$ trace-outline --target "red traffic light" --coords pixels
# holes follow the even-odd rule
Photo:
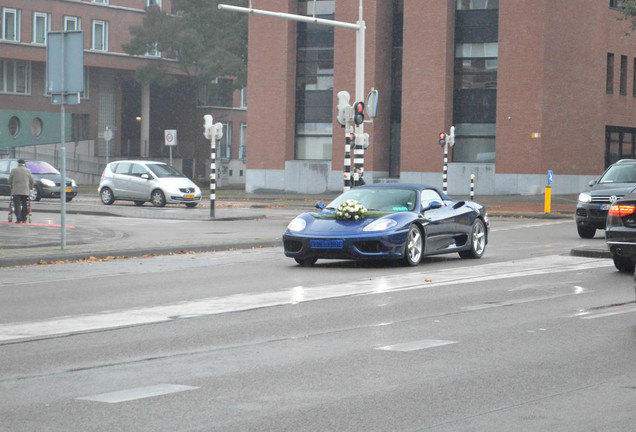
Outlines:
[[[364,121],[364,103],[359,101],[354,104],[354,121],[355,125],[359,125],[363,123]]]
[[[439,142],[440,146],[444,147],[446,144],[446,134],[444,132],[440,132],[442,133],[439,133]]]

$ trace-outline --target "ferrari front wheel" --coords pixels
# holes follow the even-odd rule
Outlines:
[[[464,251],[460,251],[459,254],[461,258],[481,258],[485,250],[486,244],[486,232],[484,224],[481,219],[476,219],[473,224],[469,240],[470,244],[470,248]]]
[[[300,265],[304,267],[310,267],[314,265],[316,263],[317,259],[318,258],[294,258],[296,262]]]
[[[421,231],[417,225],[411,225],[408,232],[404,255],[404,261],[406,265],[413,266],[418,266],[422,258],[423,250],[423,240]]]

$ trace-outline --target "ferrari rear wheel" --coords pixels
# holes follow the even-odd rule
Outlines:
[[[470,239],[470,249],[464,251],[460,251],[459,254],[461,258],[481,258],[485,250],[486,244],[486,233],[484,224],[481,219],[476,219],[472,227]]]
[[[413,266],[417,266],[421,262],[423,250],[423,240],[421,231],[417,225],[411,225],[408,232],[404,255],[404,261],[406,265]]]
[[[316,263],[317,259],[318,258],[294,258],[296,262],[300,265],[304,267],[308,267],[312,266]]]

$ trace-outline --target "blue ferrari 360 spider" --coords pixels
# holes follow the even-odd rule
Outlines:
[[[319,259],[402,259],[408,265],[414,266],[419,264],[423,256],[457,252],[463,258],[479,258],[483,255],[488,239],[489,224],[485,207],[473,201],[453,200],[435,187],[417,184],[386,183],[361,186],[346,191],[326,206],[321,202],[317,203],[317,211],[303,213],[291,221],[283,235],[285,255],[295,259],[300,265],[312,265]]]

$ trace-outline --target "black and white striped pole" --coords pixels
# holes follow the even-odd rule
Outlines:
[[[215,217],[216,181],[216,165],[215,161],[216,157],[216,142],[223,137],[223,125],[219,122],[213,124],[213,117],[210,115],[204,115],[204,136],[211,141],[210,154],[211,161],[209,174],[210,184],[210,217]]]
[[[439,143],[442,147],[444,151],[444,162],[442,180],[442,188],[444,193],[447,194],[448,184],[448,150],[449,144],[452,148],[455,142],[455,127],[451,126],[450,130],[450,134],[447,135],[445,132],[440,132],[439,137]]]
[[[474,200],[474,196],[475,178],[475,174],[471,174],[470,194],[470,196],[471,201]]]

